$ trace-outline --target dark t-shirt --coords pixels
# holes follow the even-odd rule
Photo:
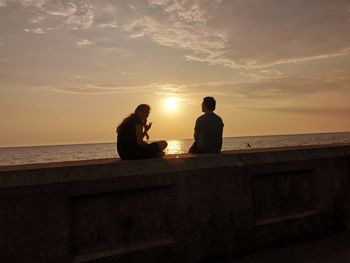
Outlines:
[[[195,129],[198,136],[197,145],[199,152],[206,153],[216,153],[221,151],[222,143],[222,137],[224,124],[221,118],[213,112],[207,112],[201,116],[196,120]]]

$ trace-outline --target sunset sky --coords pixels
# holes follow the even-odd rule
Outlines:
[[[0,147],[30,145],[111,142],[115,140],[115,126],[141,103],[148,103],[153,108],[149,120],[154,121],[150,133],[151,139],[175,139],[192,138],[195,119],[200,115],[202,98],[206,96],[214,96],[217,101],[217,113],[225,120],[224,136],[242,136],[350,131],[350,0],[143,0],[127,1],[97,0],[75,1],[49,0],[0,0]],[[173,97],[172,109],[167,107],[166,101]]]

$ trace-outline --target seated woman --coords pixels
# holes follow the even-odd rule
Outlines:
[[[135,112],[128,117],[123,120],[121,124],[117,127],[116,132],[118,133],[117,140],[117,150],[119,155],[121,159],[130,160],[140,159],[157,158],[161,157],[165,155],[163,151],[167,146],[167,141],[161,141],[150,143],[150,144],[142,139],[146,136],[147,141],[149,138],[148,131],[151,127],[152,123],[147,124],[147,119],[149,115],[150,111],[150,106],[146,104],[140,104],[135,110]]]

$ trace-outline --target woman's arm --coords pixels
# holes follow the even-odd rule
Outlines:
[[[144,140],[143,142],[143,136],[144,138],[145,134],[143,130],[143,126],[142,124],[138,124],[137,126],[136,124],[136,133],[137,141],[138,145],[142,145],[147,144]]]
[[[148,123],[150,124],[145,123],[144,128],[144,135],[142,136],[146,136],[147,142],[149,139],[148,131],[152,126],[152,122]]]

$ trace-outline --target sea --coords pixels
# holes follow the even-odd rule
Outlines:
[[[84,160],[110,158],[117,158],[119,157],[116,151],[116,145],[114,141],[111,143],[100,143],[82,144],[60,145],[37,146],[23,147],[18,147],[0,148],[0,166],[40,163],[59,162],[63,161]],[[339,132],[337,133],[303,134],[289,135],[254,136],[240,137],[224,137],[222,151],[228,150],[251,149],[276,147],[293,146],[350,143],[350,132]],[[187,153],[189,148],[193,144],[193,139],[181,139],[177,140],[168,140],[168,146],[166,150],[166,154],[178,154]]]

